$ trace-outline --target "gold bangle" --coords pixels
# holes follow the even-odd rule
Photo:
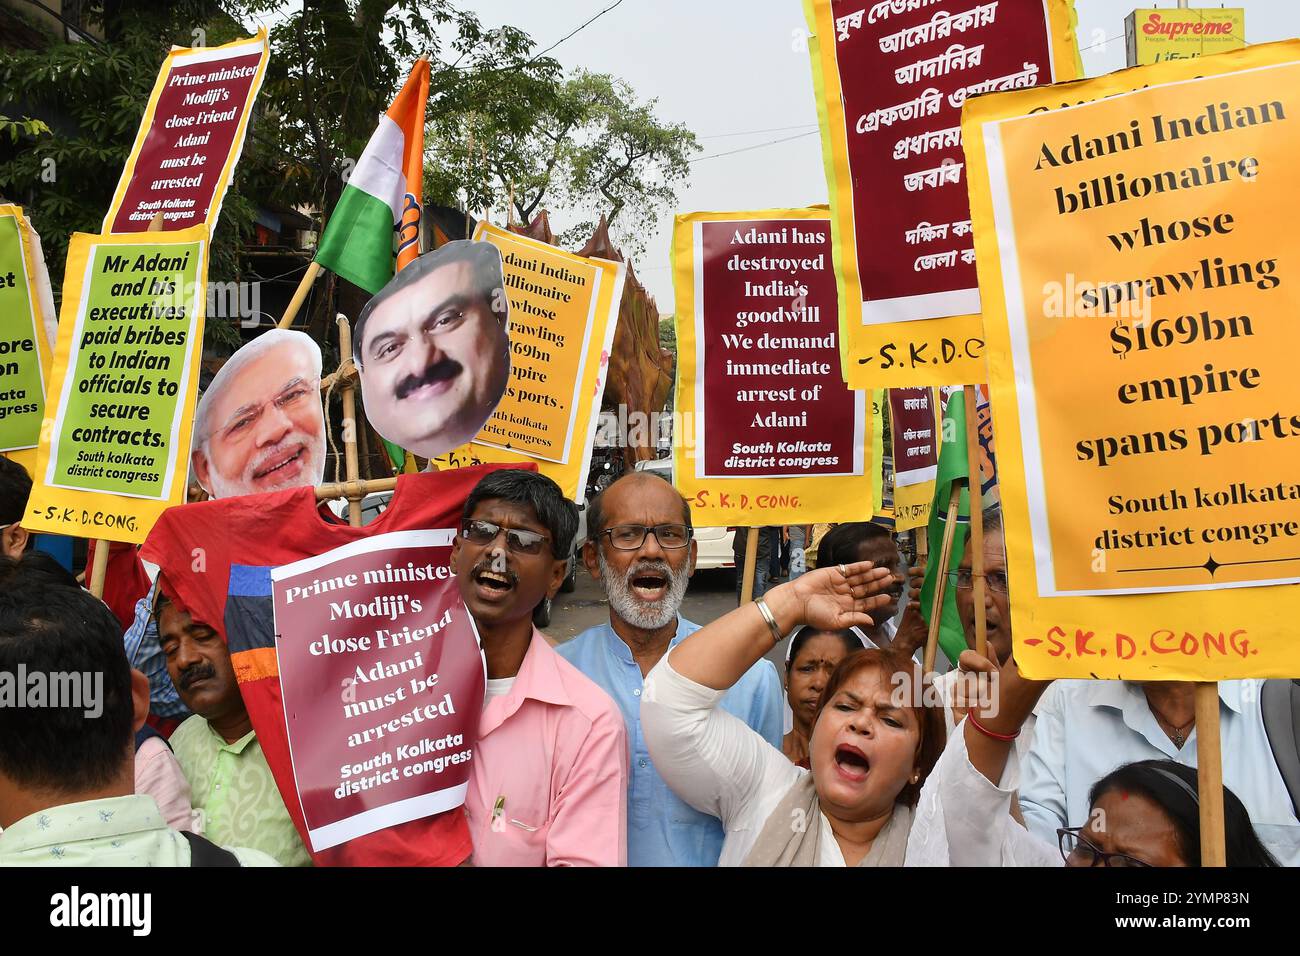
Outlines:
[[[784,636],[781,632],[772,612],[764,600],[761,598],[754,602],[758,608],[769,628],[773,637],[773,646],[781,642]]]

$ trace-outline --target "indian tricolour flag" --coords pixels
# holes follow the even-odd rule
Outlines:
[[[423,58],[416,60],[411,73],[386,113],[380,116],[378,126],[350,176],[324,232],[315,259],[320,265],[371,293],[377,293],[396,273],[418,255],[422,194],[424,124],[430,77],[429,62]]]

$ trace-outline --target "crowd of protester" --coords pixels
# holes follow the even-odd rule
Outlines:
[[[585,540],[576,541],[579,511],[549,479],[525,470],[498,470],[485,475],[465,500],[451,566],[476,627],[486,668],[486,690],[464,807],[470,842],[458,861],[475,865],[728,866],[1199,866],[1199,801],[1192,685],[1171,682],[1033,681],[1021,675],[1014,658],[1003,526],[996,509],[984,515],[986,656],[976,654],[971,548],[949,576],[970,649],[942,673],[925,673],[920,661],[928,633],[917,595],[922,567],[908,567],[891,530],[868,522],[761,529],[755,599],[711,621],[690,621],[680,613],[697,557],[690,506],[666,480],[644,472],[614,482],[588,507]],[[0,707],[0,865],[311,865],[313,858],[286,806],[252,722],[218,621],[197,620],[177,602],[162,575],[147,585],[126,624],[55,561],[34,549],[20,522],[30,483],[22,469],[0,456],[0,672],[72,672],[103,675],[99,715],[83,709]],[[1261,711],[1262,681],[1219,683],[1227,857],[1230,866],[1300,865],[1300,820]],[[610,620],[556,646],[534,625],[534,610],[557,592],[574,550],[607,599]]]

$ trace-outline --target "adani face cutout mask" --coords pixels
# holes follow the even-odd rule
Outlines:
[[[369,301],[357,321],[353,339],[353,359],[359,370],[366,416],[383,438],[426,459],[441,455],[474,439],[502,399],[510,373],[507,302],[500,251],[488,242],[454,241],[416,259]]]

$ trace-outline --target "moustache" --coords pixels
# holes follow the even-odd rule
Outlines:
[[[309,451],[309,444],[306,436],[300,433],[294,433],[270,449],[260,454],[252,460],[247,469],[249,477],[261,477],[264,470],[268,465],[277,464],[293,456],[293,449],[297,448],[299,453],[306,455]]]
[[[644,560],[633,565],[625,575],[626,584],[630,585],[636,577],[648,574],[661,574],[670,585],[676,579],[671,567],[666,561],[658,560]]]
[[[405,399],[410,393],[423,386],[450,379],[461,372],[463,368],[461,364],[453,359],[445,356],[426,368],[424,372],[417,376],[408,376],[397,383],[394,391],[395,397],[399,400]]]
[[[205,662],[192,665],[181,673],[179,690],[183,691],[188,689],[192,684],[200,680],[207,679],[215,676],[215,669],[209,664]]]
[[[505,567],[496,567],[497,562],[490,560],[480,562],[474,566],[471,572],[471,577],[475,577],[483,572],[490,572],[499,575],[504,576],[512,587],[518,584],[517,574],[507,566]]]

